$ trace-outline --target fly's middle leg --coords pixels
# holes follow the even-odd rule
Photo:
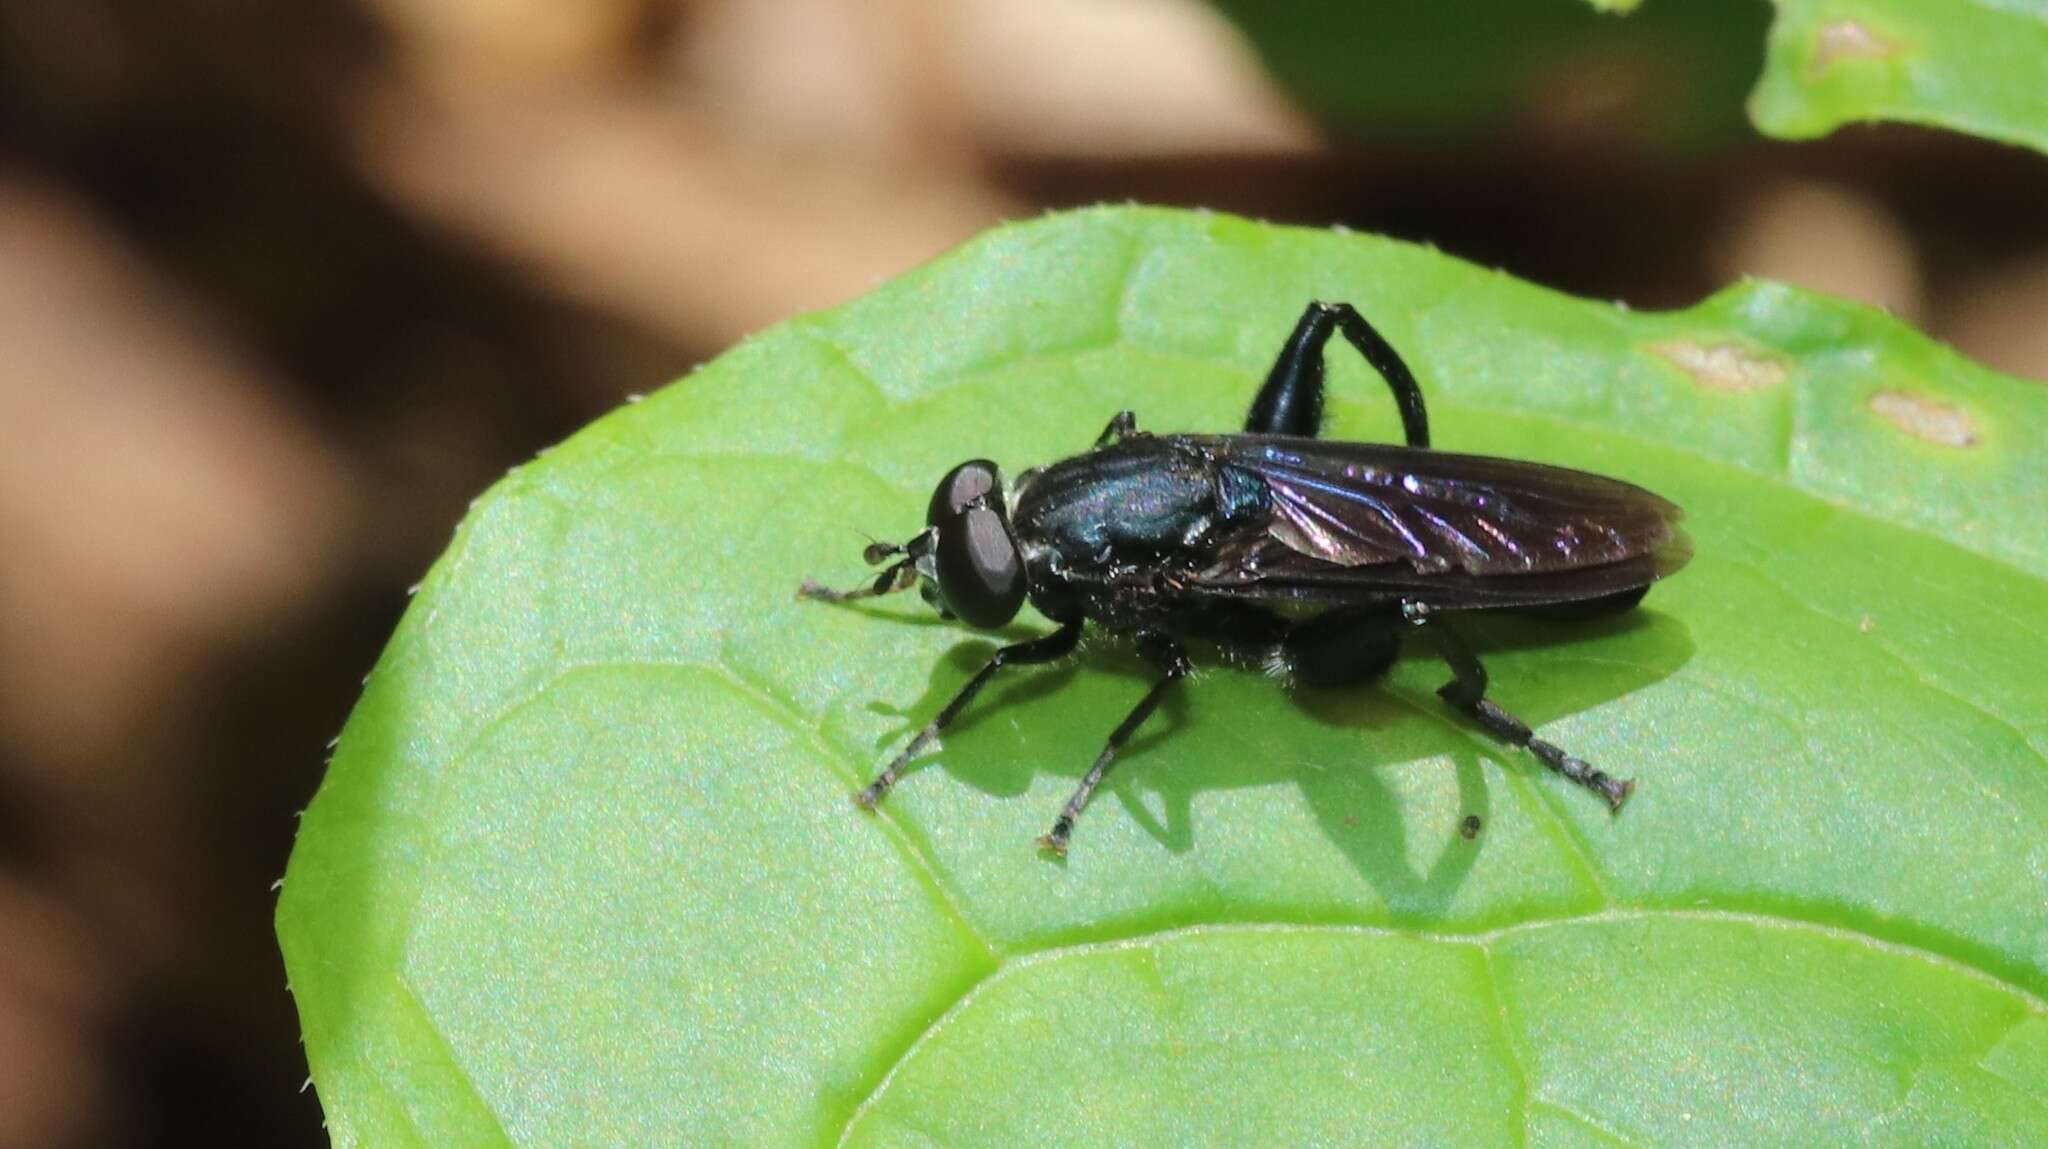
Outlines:
[[[1411,623],[1429,632],[1454,677],[1437,692],[1445,701],[1469,713],[1485,729],[1511,746],[1527,749],[1548,768],[1605,799],[1612,810],[1619,811],[1635,783],[1606,774],[1548,741],[1534,737],[1531,727],[1486,697],[1489,676],[1475,654],[1443,620],[1433,618],[1418,604],[1404,604],[1404,612]]]
[[[1162,671],[1162,676],[1109,736],[1104,747],[1048,832],[1038,839],[1039,846],[1061,856],[1067,852],[1069,838],[1075,823],[1095,790],[1105,778],[1121,748],[1161,703],[1167,691],[1192,670],[1183,647],[1177,642],[1160,635],[1148,635],[1141,639],[1141,653]]]

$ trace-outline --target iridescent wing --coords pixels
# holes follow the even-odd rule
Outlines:
[[[1258,597],[1335,599],[1376,591],[1448,607],[1515,606],[1583,600],[1639,588],[1680,568],[1691,555],[1678,507],[1645,489],[1603,476],[1536,463],[1393,446],[1275,436],[1190,437],[1230,467],[1263,483],[1270,508],[1263,523],[1240,528],[1218,540],[1216,556],[1192,581],[1205,590]]]

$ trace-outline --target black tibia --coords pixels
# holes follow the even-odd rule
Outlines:
[[[1337,608],[1294,625],[1281,643],[1282,652],[1295,679],[1309,686],[1332,687],[1370,681],[1385,673],[1398,654],[1402,626],[1399,614],[1384,607]]]
[[[1310,303],[1288,338],[1250,410],[1244,429],[1248,433],[1267,433],[1314,437],[1320,429],[1325,376],[1324,351],[1332,330],[1340,331],[1387,382],[1400,410],[1407,446],[1428,447],[1429,439],[1426,410],[1417,381],[1395,349],[1348,303]]]
[[[1123,410],[1115,414],[1095,441],[1094,446],[1098,448],[1108,444],[1137,434],[1136,419],[1135,413],[1130,410]]]
[[[1078,617],[1061,625],[1060,629],[1043,637],[999,648],[938,714],[865,788],[854,795],[855,803],[871,810],[893,787],[906,765],[933,742],[971,702],[998,670],[1007,665],[1042,663],[1057,659],[1073,651],[1081,634],[1083,623]]]
[[[1452,670],[1454,678],[1438,690],[1440,697],[1470,714],[1492,734],[1515,747],[1526,748],[1547,767],[1605,799],[1613,810],[1619,810],[1634,787],[1631,780],[1614,778],[1547,741],[1534,737],[1530,727],[1485,696],[1489,676],[1474,654],[1444,621],[1419,612],[1410,615],[1413,622],[1427,630],[1436,642],[1441,655]]]
[[[1048,832],[1037,841],[1041,847],[1064,856],[1073,826],[1092,794],[1109,772],[1120,749],[1159,705],[1168,689],[1188,674],[1191,668],[1182,645],[1163,635],[1151,634],[1140,638],[1140,648],[1145,657],[1162,671],[1162,676],[1110,735],[1104,747]]]

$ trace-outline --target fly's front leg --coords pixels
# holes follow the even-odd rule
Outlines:
[[[1190,672],[1191,668],[1181,644],[1163,636],[1149,635],[1141,639],[1141,653],[1162,671],[1162,676],[1110,735],[1103,749],[1047,834],[1038,839],[1038,846],[1063,856],[1068,851],[1068,840],[1076,820],[1111,768],[1118,753],[1128,740],[1161,703],[1167,690]]]
[[[1349,303],[1310,303],[1282,348],[1248,414],[1244,430],[1248,433],[1266,433],[1313,437],[1319,432],[1323,405],[1326,345],[1332,333],[1340,331],[1389,385],[1400,411],[1406,443],[1413,448],[1430,445],[1426,409],[1416,378],[1392,346]]]
[[[1414,624],[1428,631],[1455,677],[1437,691],[1450,704],[1468,712],[1491,733],[1511,745],[1529,750],[1546,766],[1571,781],[1600,795],[1617,812],[1635,786],[1631,780],[1614,778],[1547,741],[1533,737],[1532,728],[1485,697],[1489,677],[1474,653],[1442,619],[1434,619],[1422,604],[1404,603],[1403,614]]]
[[[1043,663],[1065,656],[1076,647],[1082,628],[1082,622],[1079,618],[1061,625],[1060,629],[1047,636],[999,648],[929,724],[863,789],[854,795],[854,802],[870,811],[888,794],[909,762],[933,742],[971,702],[998,670],[1007,665]]]
[[[1123,410],[1115,414],[1093,444],[1096,448],[1140,434],[1137,429],[1135,413],[1130,410]]]

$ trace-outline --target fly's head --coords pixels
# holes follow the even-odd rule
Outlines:
[[[833,591],[807,582],[800,593],[806,597],[838,602],[887,594],[917,586],[942,617],[957,618],[977,628],[992,629],[1005,625],[1019,613],[1027,594],[1026,563],[1010,528],[999,469],[989,460],[972,460],[952,468],[938,485],[928,507],[926,528],[904,544],[870,543],[863,556],[871,566],[887,565],[871,585],[849,591]]]

